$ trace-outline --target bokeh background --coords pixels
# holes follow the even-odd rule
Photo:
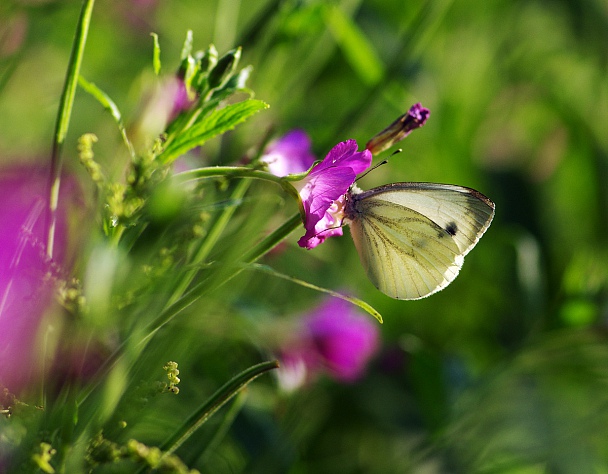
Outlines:
[[[296,247],[297,235],[263,262],[285,274],[360,297],[382,312],[381,347],[361,381],[345,384],[326,376],[289,394],[281,390],[271,375],[253,382],[237,410],[220,412],[177,453],[200,472],[377,473],[608,473],[608,88],[608,4],[602,0],[417,1],[389,0],[204,0],[113,0],[96,3],[81,74],[112,96],[129,125],[135,126],[156,80],[152,71],[152,32],[159,34],[163,75],[174,75],[187,29],[193,30],[195,48],[204,49],[212,42],[221,54],[238,45],[243,47],[242,64],[254,66],[248,86],[272,107],[190,157],[201,164],[234,164],[268,137],[300,127],[310,134],[316,156],[322,158],[335,143],[353,137],[361,145],[418,101],[431,110],[429,122],[399,145],[404,150],[358,183],[365,189],[396,181],[428,181],[463,185],[477,189],[497,203],[494,224],[467,259],[458,279],[444,291],[421,301],[399,302],[382,295],[367,281],[349,236],[331,239],[311,252]],[[176,320],[171,336],[160,335],[140,365],[146,371],[146,361],[177,360],[181,366],[181,393],[146,407],[130,435],[146,442],[166,433],[235,372],[269,357],[282,329],[325,298],[317,292],[266,274],[247,272]],[[80,1],[3,0],[0,6],[0,159],[3,165],[48,161],[56,112]],[[96,158],[119,177],[126,157],[113,121],[93,99],[79,90],[65,153],[66,166],[82,178],[86,199],[92,204],[95,193],[77,164],[76,139],[85,132],[97,133]],[[266,191],[251,207],[273,225],[297,209],[275,190]],[[75,273],[86,271],[86,244]]]

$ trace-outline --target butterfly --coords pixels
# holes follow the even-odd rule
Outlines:
[[[347,192],[344,211],[345,216],[344,223],[349,224],[351,235],[363,266],[370,280],[380,291],[393,298],[411,300],[424,298],[443,289],[455,279],[463,263],[465,255],[473,248],[489,226],[494,216],[495,205],[491,200],[479,192],[469,188],[453,185],[430,183],[405,182],[385,185],[363,192],[355,184]]]

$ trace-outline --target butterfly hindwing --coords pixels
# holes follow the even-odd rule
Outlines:
[[[419,299],[441,290],[456,278],[463,262],[463,258],[477,242],[490,223],[493,216],[494,206],[490,200],[476,191],[463,187],[430,183],[397,183],[358,193],[354,190],[349,197],[346,214],[351,226],[351,234],[363,265],[371,281],[383,292],[389,296],[401,299]]]

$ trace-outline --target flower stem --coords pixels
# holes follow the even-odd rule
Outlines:
[[[59,106],[54,136],[51,159],[51,168],[49,182],[49,200],[46,221],[47,238],[46,253],[49,258],[53,257],[54,238],[62,167],[62,149],[68,130],[82,60],[94,4],[94,0],[84,0],[80,16],[78,21],[62,94]]]
[[[171,297],[168,301],[168,307],[176,302],[184,293],[197,274],[199,265],[206,259],[225,229],[236,209],[236,206],[230,206],[225,209],[214,223],[210,230],[200,244],[193,257],[191,264],[191,269],[186,272],[180,280]],[[250,185],[251,181],[247,180],[241,180],[236,186],[231,196],[232,200],[237,201],[241,200],[244,196]]]
[[[239,266],[235,266],[233,272],[221,279],[210,281],[206,279],[197,284],[174,303],[161,312],[143,331],[144,337],[138,342],[141,350],[159,329],[169,322],[182,311],[194,303],[206,294],[225,284],[246,268],[241,264],[248,264],[256,261],[277,245],[296,229],[302,225],[300,214],[296,213],[281,226],[267,236],[248,252]],[[108,372],[117,362],[124,353],[131,336],[128,336],[105,362],[99,370],[99,374]],[[84,391],[77,404],[82,405],[100,384],[94,383]]]
[[[289,234],[302,225],[300,214],[295,214],[280,227],[267,236],[248,252],[245,255],[239,266],[235,266],[232,272],[224,277],[213,281],[204,280],[197,284],[174,303],[165,309],[155,320],[151,322],[145,332],[146,334],[142,342],[149,340],[155,333],[159,329],[174,318],[178,314],[195,302],[204,295],[212,291],[225,284],[243,271],[245,267],[241,264],[249,264],[255,262],[288,236]]]
[[[175,178],[182,182],[194,181],[207,178],[216,177],[239,178],[245,178],[258,179],[273,182],[281,187],[291,196],[299,202],[300,198],[298,192],[291,184],[288,179],[283,178],[264,171],[240,166],[216,166],[196,169],[176,174]]]

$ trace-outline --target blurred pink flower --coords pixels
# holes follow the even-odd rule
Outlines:
[[[305,215],[305,224],[306,233],[297,243],[302,247],[311,249],[324,242],[325,239],[331,236],[342,235],[341,221],[343,216],[344,196],[355,180],[356,175],[364,171],[371,165],[372,155],[367,149],[358,153],[356,141],[351,139],[340,143],[333,147],[321,163],[317,164],[303,181],[304,185],[299,192],[301,197]]]
[[[190,108],[196,100],[194,97],[190,97],[185,83],[183,79],[179,77],[176,77],[168,83],[166,92],[173,103],[171,112],[169,116],[169,123],[173,120],[182,112]]]
[[[134,29],[138,32],[144,32],[155,31],[156,28],[153,24],[155,15],[159,5],[158,0],[130,0],[132,1],[121,2],[118,4],[121,9],[126,20],[130,25]]]
[[[282,177],[292,174],[302,173],[308,170],[313,164],[316,158],[311,151],[311,141],[307,134],[303,130],[295,129],[268,144],[260,160],[267,164],[269,172],[277,176]]]
[[[55,260],[49,261],[45,254],[46,235],[44,222],[47,205],[47,187],[48,173],[44,170],[22,167],[0,171],[0,220],[2,227],[0,239],[0,383],[14,393],[19,392],[37,372],[36,366],[41,354],[36,343],[40,323],[45,312],[53,304],[53,281],[50,277],[62,264],[66,247],[65,216],[62,212],[58,217],[55,245]],[[64,182],[61,197],[74,190],[74,186]]]
[[[351,304],[341,299],[331,298],[303,317],[292,337],[288,339],[280,352],[281,367],[277,373],[282,387],[289,391],[317,378],[323,372],[340,382],[351,383],[360,379],[364,374],[368,363],[377,351],[380,343],[379,332],[376,324],[372,319],[356,310]]]
[[[138,118],[130,131],[131,139],[141,146],[148,146],[151,140],[165,131],[170,123],[182,112],[190,108],[196,99],[189,96],[183,79],[175,75],[162,79],[147,87],[141,102]]]

